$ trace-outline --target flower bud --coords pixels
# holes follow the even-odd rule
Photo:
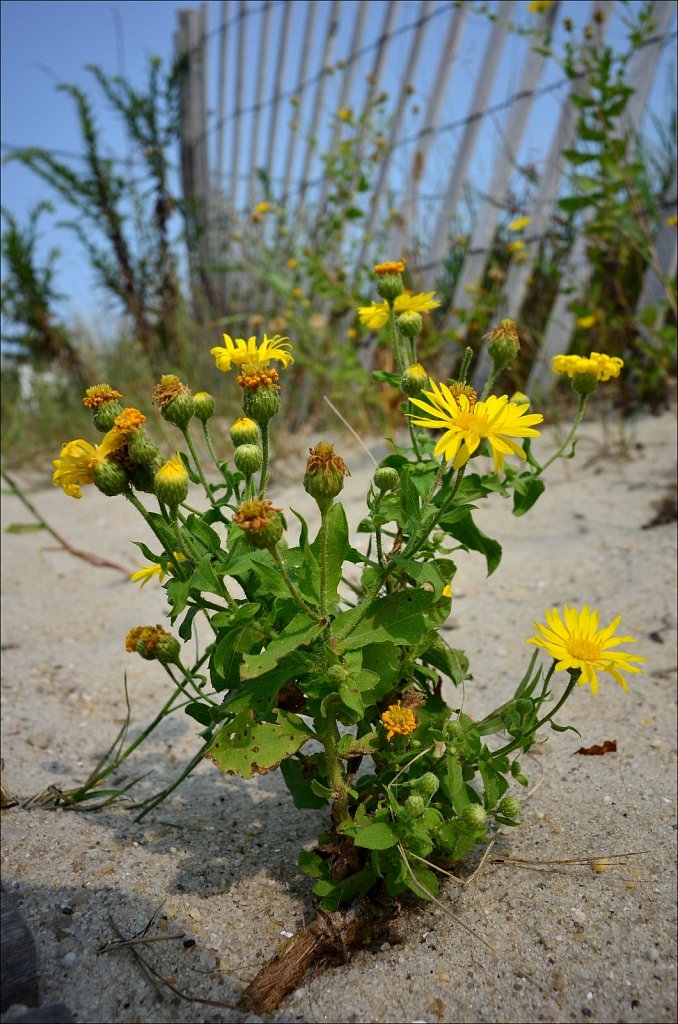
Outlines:
[[[461,816],[462,820],[468,827],[478,831],[485,828],[487,824],[487,814],[484,808],[479,804],[472,803],[466,806],[463,811]]]
[[[181,648],[179,641],[159,625],[155,626],[136,626],[128,634],[125,642],[126,650],[130,653],[137,653],[145,660],[157,660],[163,664],[175,664],[179,662],[179,656]]]
[[[163,464],[155,474],[155,492],[160,502],[174,508],[183,502],[188,495],[189,487],[189,477],[178,453]]]
[[[193,416],[195,409],[194,401],[189,388],[181,382],[179,378],[174,375],[168,374],[161,377],[160,384],[155,387],[153,394],[153,399],[158,406],[164,419],[184,430]]]
[[[214,415],[215,407],[215,401],[212,395],[204,391],[196,393],[193,397],[195,415],[201,422],[206,423]]]
[[[409,816],[413,818],[420,818],[424,813],[426,808],[425,799],[420,795],[414,794],[409,796],[408,796],[404,803],[404,809]]]
[[[598,379],[596,375],[592,373],[578,373],[573,376],[570,381],[571,387],[574,393],[581,397],[587,397],[597,390],[598,384]]]
[[[240,417],[232,426],[230,432],[230,436],[234,447],[252,444],[258,444],[260,439],[260,432],[257,424],[254,420],[244,417]]]
[[[159,449],[153,440],[148,437],[143,429],[138,429],[128,436],[127,448],[130,459],[136,464],[144,466],[150,466],[154,464],[158,458],[159,454]]]
[[[95,465],[92,478],[94,483],[101,492],[108,496],[113,496],[126,492],[129,487],[129,477],[123,466],[110,459],[104,459]]]
[[[275,546],[283,534],[283,523],[278,513],[280,509],[273,508],[271,500],[257,498],[250,501],[242,502],[234,516],[234,521],[244,533],[245,538],[250,546],[257,549],[269,549]]]
[[[423,322],[420,313],[410,310],[406,310],[397,317],[397,324],[401,334],[405,337],[412,339],[418,336],[421,332],[423,326]]]
[[[138,463],[133,463],[128,470],[132,485],[136,490],[145,492],[155,494],[155,477],[157,472],[163,464],[161,458],[156,458],[150,464],[146,465]]]
[[[527,395],[520,391],[516,391],[509,400],[511,404],[525,405],[529,407],[531,404],[531,400]]]
[[[515,323],[509,319],[505,319],[487,334],[488,350],[494,364],[495,371],[499,372],[507,367],[514,359],[520,348],[519,340]]]
[[[378,490],[384,492],[396,489],[400,483],[400,478],[396,468],[386,466],[377,468],[374,475],[374,484]]]
[[[422,365],[417,363],[410,366],[403,374],[401,381],[401,391],[410,397],[416,397],[428,383],[428,376]]]
[[[440,785],[438,777],[432,772],[427,772],[413,783],[413,787],[421,796],[427,800],[431,798],[437,791]]]
[[[122,413],[123,409],[119,402],[114,400],[103,403],[93,410],[93,422],[96,429],[103,433],[107,433],[114,426],[116,417]]]
[[[243,392],[243,410],[246,416],[255,421],[260,425],[265,425],[280,410],[280,397],[276,385],[263,385],[255,388],[246,388]]]
[[[520,812],[520,802],[514,797],[505,797],[499,802],[497,809],[500,814],[509,818],[516,818]]]
[[[333,445],[326,443],[321,443],[310,449],[303,484],[306,491],[316,500],[321,512],[327,511],[331,505],[333,500],[341,491],[344,485],[344,476],[350,475],[349,471],[341,457],[335,454]]]
[[[262,462],[262,452],[257,444],[242,444],[235,449],[234,458],[235,464],[238,470],[248,476],[250,476],[255,473],[261,468]]]

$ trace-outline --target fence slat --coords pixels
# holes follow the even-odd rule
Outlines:
[[[313,52],[313,35],[315,24],[315,17],[318,6],[315,2],[305,3],[306,19],[301,36],[303,41],[300,47],[300,59],[297,77],[297,85],[296,89],[300,105],[296,108],[295,120],[300,123],[303,100],[300,94],[302,86],[307,76],[310,59]],[[296,146],[299,136],[299,129],[290,131],[288,142],[285,164],[284,180],[282,190],[283,201],[289,200],[291,176]]]
[[[289,2],[283,6],[283,20],[280,35],[277,59],[272,111],[270,121],[268,143],[264,167],[267,173],[271,172],[276,135],[277,124],[280,105],[280,101],[286,56],[288,51],[288,41],[293,4]]]
[[[224,144],[226,93],[226,75],[228,30],[228,0],[221,0],[220,11],[218,66],[217,128],[216,147],[216,165],[214,179],[214,188],[223,190]]]
[[[448,249],[451,221],[468,176],[469,167],[482,123],[481,113],[487,105],[498,69],[501,55],[508,33],[516,0],[505,0],[501,4],[482,61],[483,70],[477,81],[470,109],[469,117],[449,179],[446,192],[437,214],[437,227],[433,235],[427,259],[429,267],[424,276],[424,288],[434,288],[437,267]]]
[[[256,176],[255,176],[263,93],[268,56],[268,47],[270,35],[271,12],[272,8],[271,4],[267,4],[262,13],[259,47],[255,101],[254,120],[251,126],[251,133],[248,164],[249,170],[249,176],[247,196],[248,207],[251,209],[254,203],[256,184]]]
[[[233,198],[233,206],[237,207],[237,197],[239,189],[238,169],[240,154],[240,140],[241,118],[238,113],[243,108],[243,90],[244,60],[246,48],[245,43],[245,30],[246,8],[245,0],[239,0],[237,19],[236,51],[236,75],[234,96],[235,106],[235,114],[233,126],[231,162],[231,182],[230,191]]]

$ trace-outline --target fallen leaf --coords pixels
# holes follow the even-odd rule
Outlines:
[[[612,752],[616,752],[617,748],[616,740],[606,740],[601,744],[593,745],[587,748],[581,746],[576,752],[577,754],[588,755],[593,755],[600,756]]]

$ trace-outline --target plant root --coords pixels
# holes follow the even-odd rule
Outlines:
[[[391,923],[399,915],[399,905],[393,902],[387,905],[373,903],[365,896],[361,896],[344,911],[317,912],[315,919],[302,931],[286,941],[262,968],[245,990],[240,1001],[241,1006],[257,1014],[274,1012],[288,993],[298,987],[310,967],[319,960],[347,963],[352,948],[368,945],[389,934]]]

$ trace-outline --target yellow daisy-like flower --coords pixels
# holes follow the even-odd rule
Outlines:
[[[122,397],[122,393],[114,389],[109,385],[104,383],[87,388],[83,401],[83,405],[87,408],[97,409],[102,405]]]
[[[394,705],[390,705],[386,711],[381,715],[381,721],[387,731],[387,739],[391,740],[393,736],[397,734],[405,736],[413,732],[417,726],[417,721],[412,709],[401,706],[401,700]]]
[[[443,455],[446,461],[452,461],[455,469],[462,467],[486,439],[489,443],[493,453],[495,472],[503,470],[505,455],[516,455],[523,460],[526,456],[522,448],[512,438],[539,436],[539,432],[532,427],[544,420],[541,414],[526,414],[529,406],[509,402],[508,396],[490,396],[486,401],[478,401],[471,405],[467,396],[462,393],[456,398],[444,382],[437,386],[431,379],[430,384],[432,390],[423,392],[429,401],[410,397],[409,401],[424,411],[427,417],[413,417],[412,422],[417,425],[445,431],[433,449],[436,456]]]
[[[440,301],[434,298],[436,292],[420,293],[414,294],[406,290],[394,300],[394,311],[396,315],[406,312],[413,312],[422,313],[437,308],[441,305]],[[389,304],[385,300],[378,303],[373,301],[370,306],[357,308],[359,322],[373,330],[379,330],[388,322],[389,314]]]
[[[522,251],[525,247],[525,243],[522,239],[518,239],[511,242],[507,245],[507,250],[509,253],[513,253]]]
[[[93,445],[82,439],[77,439],[63,445],[59,458],[53,460],[54,470],[52,481],[55,486],[60,486],[68,496],[78,499],[82,497],[81,486],[92,484],[96,467],[125,445],[126,441],[124,434],[114,428],[105,434],[100,445]]]
[[[528,4],[528,13],[541,13],[548,10],[552,4],[552,0],[531,0]]]
[[[604,381],[618,377],[624,364],[621,358],[591,351],[589,358],[575,355],[557,355],[553,357],[552,366],[553,372],[573,378],[580,375],[588,375],[593,376],[599,381]]]
[[[598,672],[609,672],[625,690],[629,689],[621,672],[638,673],[644,671],[634,663],[645,662],[646,658],[610,649],[622,643],[636,642],[632,636],[615,637],[614,633],[621,620],[621,616],[616,617],[605,629],[599,629],[598,611],[591,612],[586,604],[580,612],[565,605],[562,618],[557,607],[545,612],[547,624],[533,623],[540,634],[526,641],[546,650],[557,661],[556,670],[581,670],[578,685],[590,683],[593,694],[598,690]]]
[[[130,433],[132,433],[140,428],[146,421],[147,417],[137,409],[133,407],[127,407],[114,419],[114,429],[117,429],[126,439]]]
[[[158,581],[162,582],[167,574],[175,571],[176,567],[175,563],[186,559],[186,556],[181,552],[174,551],[173,556],[176,562],[168,562],[166,569],[163,569],[160,563],[153,563],[131,574],[129,578],[133,582],[140,582],[142,588],[153,578],[158,577]]]
[[[373,269],[375,274],[378,276],[389,274],[403,274],[405,267],[405,260],[401,260],[397,261],[388,261],[375,265]]]
[[[596,324],[597,320],[597,316],[593,314],[588,315],[577,318],[577,326],[583,329],[588,329],[592,327]]]
[[[515,219],[508,224],[508,230],[517,232],[525,229],[532,221],[532,217],[528,215]]]
[[[258,347],[256,337],[252,336],[248,339],[239,338],[233,339],[228,335],[224,334],[225,347],[216,346],[209,351],[215,358],[217,368],[224,372],[230,371],[233,365],[245,370],[249,374],[253,375],[268,369],[271,360],[279,361],[285,367],[294,362],[292,355],[286,350],[291,349],[291,345],[287,339],[276,334],[270,340],[266,334]]]

